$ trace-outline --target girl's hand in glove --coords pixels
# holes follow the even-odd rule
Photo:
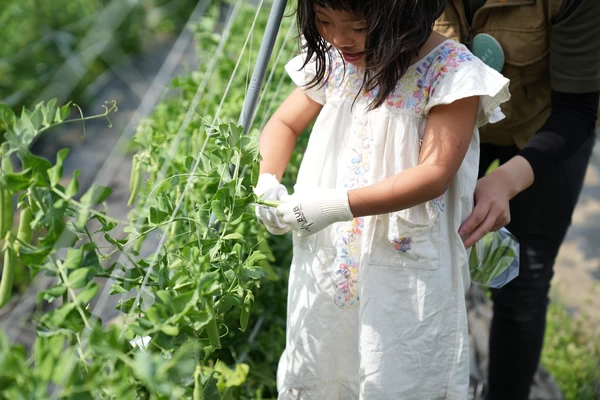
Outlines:
[[[275,175],[265,173],[260,175],[256,186],[254,189],[254,194],[259,198],[263,200],[282,200],[282,196],[288,196],[288,192],[284,185],[280,184]],[[271,234],[281,235],[286,233],[291,230],[290,226],[282,222],[276,215],[275,208],[262,205],[255,207],[256,216],[260,223],[262,223]]]
[[[349,206],[348,195],[348,190],[316,188],[315,190],[301,195],[295,194],[291,196],[285,196],[281,199],[286,202],[277,207],[276,213],[280,220],[287,224],[301,237],[307,237],[336,222],[353,220],[353,216]]]

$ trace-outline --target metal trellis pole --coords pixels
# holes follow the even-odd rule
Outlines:
[[[265,30],[264,36],[260,46],[252,76],[244,102],[238,123],[238,125],[242,126],[244,135],[248,133],[253,121],[261,89],[268,67],[269,62],[280,27],[284,12],[287,4],[287,0],[275,0],[271,9]],[[212,226],[216,221],[216,217],[212,211],[211,213],[208,226]],[[235,166],[230,164],[230,171],[233,173]],[[242,175],[243,176],[247,167],[243,166]],[[222,186],[223,182],[219,185]]]
[[[243,127],[244,134],[247,134],[252,124],[254,118],[259,97],[263,82],[267,72],[268,66],[279,30],[287,2],[287,0],[275,0],[271,9],[262,42],[260,46],[252,76],[244,102],[238,124]]]

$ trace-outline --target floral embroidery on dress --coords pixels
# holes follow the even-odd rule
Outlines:
[[[349,308],[355,306],[359,303],[358,284],[358,278],[360,267],[360,247],[364,225],[364,218],[360,217],[348,222],[339,223],[336,232],[337,238],[335,244],[336,252],[332,276],[334,284],[334,302],[341,308]],[[370,184],[367,173],[370,169],[372,148],[371,143],[373,139],[368,129],[366,115],[358,116],[357,129],[353,134],[354,145],[350,154],[346,175],[343,184],[346,189],[361,187]]]
[[[444,199],[445,197],[445,193],[440,196],[432,200],[431,200],[434,205],[437,206],[440,212],[444,212],[445,207],[445,203]]]
[[[393,238],[392,242],[394,249],[398,252],[406,253],[407,251],[411,250],[412,246],[412,238],[410,237],[401,237],[399,238]]]
[[[385,106],[409,111],[421,116],[429,98],[443,74],[455,72],[460,63],[472,60],[472,56],[464,46],[452,41],[447,41],[418,64],[411,66],[385,102]],[[334,302],[341,308],[349,308],[359,304],[359,280],[362,234],[365,218],[355,218],[354,220],[337,224],[334,243],[335,249],[334,266],[332,274],[334,290]],[[348,155],[346,172],[343,183],[346,190],[370,185],[370,172],[373,154],[373,138],[368,126],[367,111],[352,112],[352,118],[356,118],[355,129],[347,135],[351,141],[351,149]],[[363,72],[352,64],[346,64],[335,50],[331,50],[331,61],[327,70],[323,87],[327,99],[356,98],[358,93],[357,104],[373,100],[379,90],[363,91]],[[392,242],[396,251],[405,253],[411,250],[413,242],[411,237],[401,237]],[[442,212],[444,207],[443,196],[432,201]]]
[[[387,98],[385,104],[389,107],[411,111],[421,116],[430,96],[435,90],[444,74],[456,72],[460,64],[471,61],[475,58],[463,45],[453,41],[445,41],[436,50],[418,63],[410,66],[406,73],[400,80],[395,89]],[[368,91],[363,91],[363,70],[358,68],[351,64],[344,64],[342,57],[334,50],[330,50],[331,62],[326,74],[324,87],[330,98],[335,96],[348,97],[356,97],[357,93],[361,93],[359,97],[369,102],[373,100],[378,94],[378,88]]]
[[[360,240],[364,223],[364,218],[356,218],[348,223],[340,224],[337,230],[338,238],[335,244],[336,250],[336,256],[334,262],[335,267],[332,275],[335,293],[334,302],[341,308],[349,308],[357,305],[359,301],[358,286],[358,276],[360,264]]]

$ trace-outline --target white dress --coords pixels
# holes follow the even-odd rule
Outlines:
[[[464,295],[470,283],[466,249],[456,231],[472,210],[474,189],[478,173],[479,145],[478,126],[504,118],[497,105],[509,99],[508,80],[473,56],[466,47],[452,40],[446,40],[408,70],[384,105],[368,113],[365,109],[376,93],[363,93],[356,99],[363,77],[354,65],[346,64],[334,50],[325,86],[308,89],[306,85],[316,73],[313,61],[300,71],[304,58],[301,54],[288,63],[286,69],[296,84],[323,107],[314,125],[294,189],[298,193],[317,187],[350,189],[370,185],[418,164],[420,142],[431,107],[471,96],[481,96],[477,123],[465,158],[454,180],[443,196],[412,208],[384,215],[356,218],[350,222],[337,223],[305,239],[294,236],[294,252],[289,282],[286,348],[279,363],[277,380],[280,400],[314,400],[467,399],[469,374],[467,325]]]

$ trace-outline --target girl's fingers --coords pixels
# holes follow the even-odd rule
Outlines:
[[[273,208],[269,208],[268,212],[269,218],[269,222],[270,220],[273,224],[273,225],[280,229],[284,229],[288,228],[288,225],[284,223],[280,220],[276,214],[276,210]]]
[[[286,225],[281,223],[274,214],[274,211],[270,210],[269,207],[264,206],[256,207],[256,215],[258,220],[270,231],[269,227],[270,228],[286,229]]]

